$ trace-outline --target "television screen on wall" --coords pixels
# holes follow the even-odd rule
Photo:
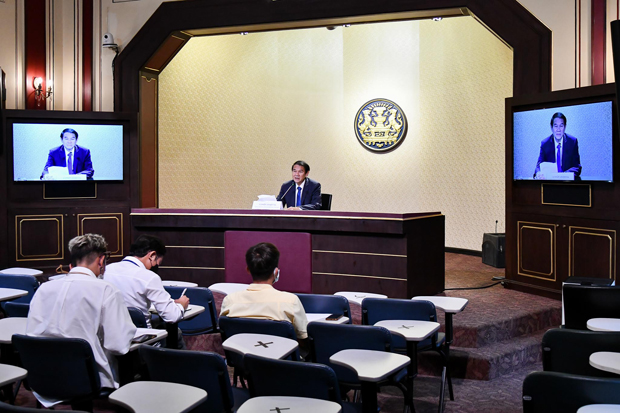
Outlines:
[[[13,152],[13,171],[14,181],[81,181],[85,180],[106,181],[123,181],[123,124],[103,124],[91,123],[87,124],[57,123],[33,123],[16,121],[12,124]]]
[[[539,109],[517,111],[513,112],[513,179],[517,180],[613,182],[613,101],[600,102],[565,106],[556,106]]]

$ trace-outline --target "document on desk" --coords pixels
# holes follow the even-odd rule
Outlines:
[[[543,176],[547,180],[574,180],[574,172],[557,172],[557,163],[547,162],[543,162],[539,164],[540,170],[539,174]]]

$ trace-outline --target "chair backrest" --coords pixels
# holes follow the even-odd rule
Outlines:
[[[211,413],[220,412],[232,412],[234,403],[230,380],[226,363],[219,354],[207,352],[178,350],[148,346],[141,346],[139,350],[141,357],[146,364],[150,379],[156,381],[170,382],[188,385],[200,388],[206,391],[208,395],[207,400],[191,412],[207,412]]]
[[[297,293],[306,313],[318,313],[339,314],[343,314],[344,316],[349,318],[349,324],[351,324],[352,320],[349,302],[345,297],[333,295],[309,294]]]
[[[188,287],[185,295],[190,299],[190,305],[194,304],[205,307],[205,311],[197,316],[185,321],[179,322],[179,327],[184,335],[197,335],[209,333],[213,333],[218,331],[218,322],[215,301],[212,293],[207,287]],[[174,300],[179,298],[185,287],[167,286],[165,288]]]
[[[334,371],[340,381],[355,384],[359,383],[356,373],[351,369],[331,363],[329,359],[332,355],[342,350],[349,349],[360,349],[380,351],[391,351],[391,335],[389,331],[382,327],[347,324],[331,324],[315,322],[308,325],[308,334],[311,340],[312,350],[312,361],[330,366]]]
[[[322,204],[320,209],[323,210],[331,210],[332,198],[332,194],[322,193],[321,196],[321,200]]]
[[[341,400],[338,381],[334,372],[330,367],[320,364],[270,359],[249,354],[245,356],[244,361],[251,397],[266,396],[282,396],[305,397],[331,401],[341,404]]]
[[[45,411],[37,408],[22,407],[11,405],[0,401],[0,413],[41,413]],[[63,412],[82,413],[86,413],[82,411],[68,410],[56,410],[55,408],[54,412]]]
[[[20,357],[23,366],[28,372],[28,382],[31,388],[42,396],[56,399],[69,400],[85,397],[93,397],[99,394],[101,388],[100,379],[91,346],[87,341],[77,338],[65,338],[33,337],[22,335],[13,335],[12,342]]]
[[[590,286],[566,284],[563,287],[564,316],[566,328],[587,330],[587,321],[592,318],[620,318],[620,287]]]
[[[128,311],[132,321],[137,328],[148,328],[148,325],[145,318],[143,313],[138,309],[134,307],[128,307]]]
[[[576,412],[580,407],[590,404],[620,404],[620,379],[590,377],[556,372],[533,372],[526,377],[523,383],[523,413],[557,413]]]
[[[362,302],[362,324],[367,325],[373,325],[379,321],[400,319],[405,320],[416,320],[437,322],[437,316],[435,307],[432,302],[424,300],[417,300],[373,298],[365,298]],[[406,340],[401,336],[392,334],[392,348],[400,351],[406,347]],[[437,339],[437,332],[430,337],[434,343]]]
[[[296,335],[292,323],[285,321],[265,320],[261,319],[243,318],[233,318],[222,316],[219,320],[220,331],[223,341],[236,334],[243,333],[266,334],[278,336],[296,340]],[[227,364],[232,367],[239,368],[243,368],[243,356],[234,352],[225,350]],[[296,350],[291,356],[295,360],[300,358]]]
[[[28,303],[6,302],[4,309],[5,312],[8,317],[26,317],[28,316],[30,304]]]
[[[28,295],[11,300],[11,302],[26,303],[30,303],[31,300],[39,284],[35,277],[31,275],[4,274],[0,273],[0,288],[13,288],[28,291]],[[4,303],[2,303],[2,308],[4,308]]]
[[[543,335],[542,344],[543,370],[557,372],[599,377],[618,377],[618,375],[597,369],[590,365],[589,358],[592,353],[600,351],[620,352],[620,332],[601,332],[556,328],[548,331]]]

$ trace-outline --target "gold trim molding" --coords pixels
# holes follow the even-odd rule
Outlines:
[[[64,218],[62,214],[56,214],[52,215],[15,215],[15,248],[16,262],[29,261],[60,260],[64,259]],[[27,255],[23,254],[22,235],[22,224],[29,221],[55,221],[57,229],[57,252],[53,254]]]
[[[517,271],[518,275],[555,282],[557,278],[557,275],[555,271],[556,253],[556,237],[555,224],[517,221],[517,232],[518,236],[517,245],[517,252],[518,266]],[[550,236],[550,273],[544,273],[537,271],[524,269],[522,263],[522,250],[521,245],[523,237],[521,233],[523,229],[531,229],[535,230],[548,231]],[[530,272],[529,274],[522,271],[526,271]],[[553,278],[549,277],[553,274]]]
[[[78,235],[84,235],[84,221],[91,220],[103,220],[112,219],[116,220],[117,234],[117,246],[120,248],[115,251],[111,251],[111,257],[122,257],[124,248],[123,249],[124,243],[123,245],[124,240],[123,235],[124,231],[123,214],[119,212],[120,213],[99,213],[77,214]]]
[[[402,258],[407,258],[407,255],[390,254],[374,253],[359,252],[347,251],[340,251],[318,250],[312,250],[313,253],[320,253],[343,254],[360,255],[373,256],[395,257]]]
[[[364,278],[369,278],[383,280],[389,280],[402,281],[406,282],[408,280],[407,279],[388,277],[383,277],[373,276],[354,274],[329,273],[324,272],[312,272],[313,275],[320,275],[341,276],[347,277]]]
[[[569,272],[568,276],[573,276],[575,272],[574,267],[575,263],[574,258],[574,253],[573,249],[575,245],[574,237],[579,234],[584,235],[603,237],[609,238],[609,278],[615,280],[616,280],[616,257],[617,259],[616,250],[616,231],[607,229],[571,226],[569,226]],[[572,232],[572,230],[577,230],[579,229],[585,231],[578,231]],[[596,232],[587,232],[589,231],[598,231]]]

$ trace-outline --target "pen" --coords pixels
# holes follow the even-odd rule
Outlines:
[[[181,296],[181,297],[185,295],[187,288],[185,288],[182,293]]]

